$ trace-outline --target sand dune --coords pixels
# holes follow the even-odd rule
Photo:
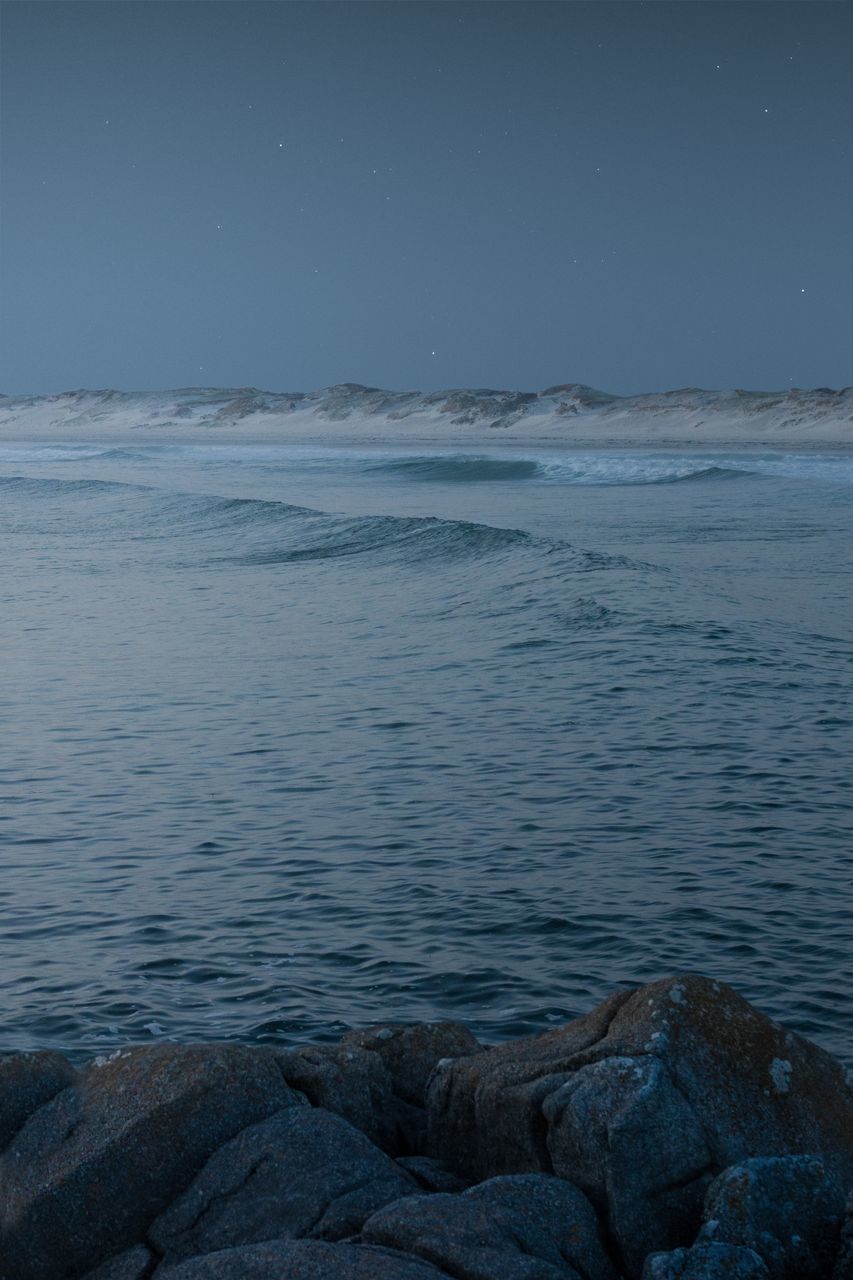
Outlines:
[[[0,397],[0,439],[123,439],[130,435],[183,441],[212,439],[273,442],[438,442],[573,445],[608,444],[783,445],[787,447],[843,447],[853,445],[853,388],[792,390],[782,392],[681,390],[619,397],[579,384],[556,385],[539,392],[469,389],[423,392],[389,391],[350,383],[306,393],[266,392],[251,388],[195,388],[150,392],[80,390],[54,395]]]

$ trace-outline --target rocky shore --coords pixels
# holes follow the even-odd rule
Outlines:
[[[118,1049],[77,1069],[54,1052],[0,1055],[0,1280],[381,1280],[853,1280],[853,1223],[848,1196],[853,1180],[853,1099],[839,1063],[819,1048],[767,1019],[722,982],[686,975],[615,994],[587,1015],[537,1037],[485,1048],[459,1023],[388,1025],[348,1034],[338,1045],[290,1048],[157,1044]]]

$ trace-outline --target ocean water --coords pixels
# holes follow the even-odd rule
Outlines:
[[[346,1028],[384,1019],[461,1018],[489,1042],[540,1030],[584,1011],[615,988],[686,970],[726,979],[766,1011],[850,1061],[853,852],[853,596],[853,455],[475,450],[17,443],[0,446],[0,525],[4,547],[0,620],[0,1049],[56,1046],[79,1057],[108,1045],[165,1038],[293,1043],[337,1037]]]

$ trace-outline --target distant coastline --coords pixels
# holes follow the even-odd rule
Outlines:
[[[347,383],[311,392],[269,392],[251,388],[192,388],[147,392],[107,390],[77,390],[51,395],[0,396],[0,440],[139,439],[143,434],[153,441],[340,444],[367,445],[384,443],[425,445],[587,447],[763,447],[848,449],[853,446],[853,387],[768,392],[685,389],[620,397],[580,384],[561,384],[535,393],[475,388],[428,392],[391,391]]]

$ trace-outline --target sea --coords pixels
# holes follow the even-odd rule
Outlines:
[[[2,443],[0,447],[0,526],[3,546],[0,631],[0,1050],[55,1047],[80,1060],[109,1046],[156,1041],[324,1042],[375,1021],[461,1019],[486,1043],[543,1031],[586,1011],[616,989],[687,971],[726,980],[766,1012],[850,1062],[853,976],[853,453],[685,450],[149,443]]]

